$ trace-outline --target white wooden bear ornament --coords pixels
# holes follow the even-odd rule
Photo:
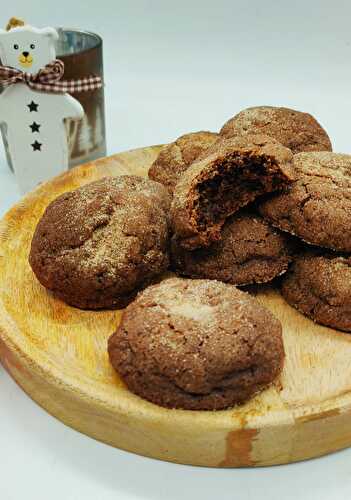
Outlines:
[[[60,82],[64,69],[62,61],[56,61],[55,45],[58,35],[55,29],[51,28],[38,29],[28,25],[13,28],[9,31],[0,30],[0,58],[3,66],[0,81],[6,88],[0,96],[0,124],[4,125],[11,158],[20,189],[24,193],[34,188],[37,184],[54,176],[68,168],[68,151],[67,138],[63,119],[68,118],[80,120],[84,114],[81,104],[63,90],[71,90],[76,82]],[[82,90],[91,90],[84,87]]]

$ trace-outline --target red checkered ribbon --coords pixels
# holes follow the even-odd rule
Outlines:
[[[17,83],[24,83],[34,90],[55,93],[76,93],[100,89],[103,85],[100,77],[96,76],[90,76],[75,80],[66,80],[60,81],[64,74],[64,63],[57,59],[47,65],[36,74],[27,73],[8,66],[0,66],[0,86],[7,87]]]

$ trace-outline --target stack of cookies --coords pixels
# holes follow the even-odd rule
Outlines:
[[[173,196],[171,212],[173,228],[171,255],[173,268],[178,274],[193,278],[217,279],[236,285],[246,285],[267,282],[288,271],[281,281],[281,291],[287,302],[318,323],[345,331],[351,331],[351,155],[333,153],[329,136],[311,115],[284,108],[258,107],[242,111],[223,126],[216,141],[207,146],[203,132],[199,134],[204,146],[198,157],[189,165],[187,161],[195,133],[184,136],[162,152],[149,171],[149,176],[165,185]],[[186,146],[187,155],[180,166],[181,151]],[[177,183],[174,188],[171,180],[172,174]],[[166,160],[168,169],[162,168]]]
[[[119,308],[126,306],[119,327],[108,341],[110,361],[132,392],[154,403],[171,408],[210,410],[226,408],[245,401],[275,381],[283,368],[284,352],[281,323],[252,296],[236,287],[274,281],[290,304],[317,322],[351,332],[351,236],[351,156],[333,153],[328,135],[311,115],[285,108],[259,107],[244,110],[226,123],[219,133],[201,132],[184,135],[163,149],[149,171],[149,180],[130,175],[103,179],[61,196],[49,205],[35,231],[29,260],[35,274],[43,285],[72,306],[90,309]],[[161,279],[165,270],[172,270],[178,277]]]

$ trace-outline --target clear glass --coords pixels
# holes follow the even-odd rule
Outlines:
[[[79,122],[66,120],[66,127],[69,147],[70,167],[93,160],[106,155],[105,113],[104,96],[104,88],[98,90],[79,93],[73,95],[83,106],[85,113],[84,119]],[[96,33],[66,28],[57,28],[59,39],[57,43],[57,57],[65,63],[65,79],[77,79],[92,75],[99,75],[103,80],[103,41]]]

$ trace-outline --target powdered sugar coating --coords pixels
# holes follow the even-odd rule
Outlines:
[[[258,303],[256,299],[232,286],[212,280],[190,280],[170,278],[143,291],[125,310],[118,330],[109,340],[110,360],[130,389],[145,398],[164,406],[194,409],[219,409],[241,402],[274,380],[281,370],[284,354],[280,323],[270,312]]]
[[[178,274],[194,278],[200,278],[215,279],[236,285],[244,285],[268,282],[285,272],[293,258],[295,243],[289,236],[272,227],[261,217],[253,212],[241,210],[227,220],[221,232],[221,240],[206,248],[197,249],[190,251],[183,249],[178,243],[174,236],[171,241],[171,260],[173,268]]]
[[[119,307],[126,302],[143,286],[168,267],[168,224],[166,212],[169,206],[169,197],[164,187],[152,181],[134,176],[122,176],[114,178],[105,178],[68,193],[63,194],[50,204],[39,223],[33,238],[30,256],[30,263],[39,281],[67,302],[78,307],[89,308]]]
[[[167,188],[170,194],[172,194],[177,183],[181,176],[193,162],[211,146],[218,139],[218,134],[205,131],[200,131],[183,135],[174,142],[164,147],[155,161],[149,169],[149,178],[161,183]]]
[[[283,282],[282,287],[282,293],[288,303],[318,323],[345,331],[351,332],[351,257],[314,248],[307,250],[297,258]]]
[[[231,137],[255,133],[265,134],[274,138],[282,144],[292,150],[293,154],[305,151],[332,151],[332,146],[329,138],[326,132],[312,115],[291,109],[282,107],[260,106],[245,109],[226,122],[219,133],[224,137]]]
[[[296,180],[287,190],[272,196],[261,204],[259,208],[261,213],[272,225],[297,236],[307,242],[312,244],[345,252],[351,252],[351,155],[341,154],[330,152],[308,152],[294,155],[294,167],[296,174]]]

